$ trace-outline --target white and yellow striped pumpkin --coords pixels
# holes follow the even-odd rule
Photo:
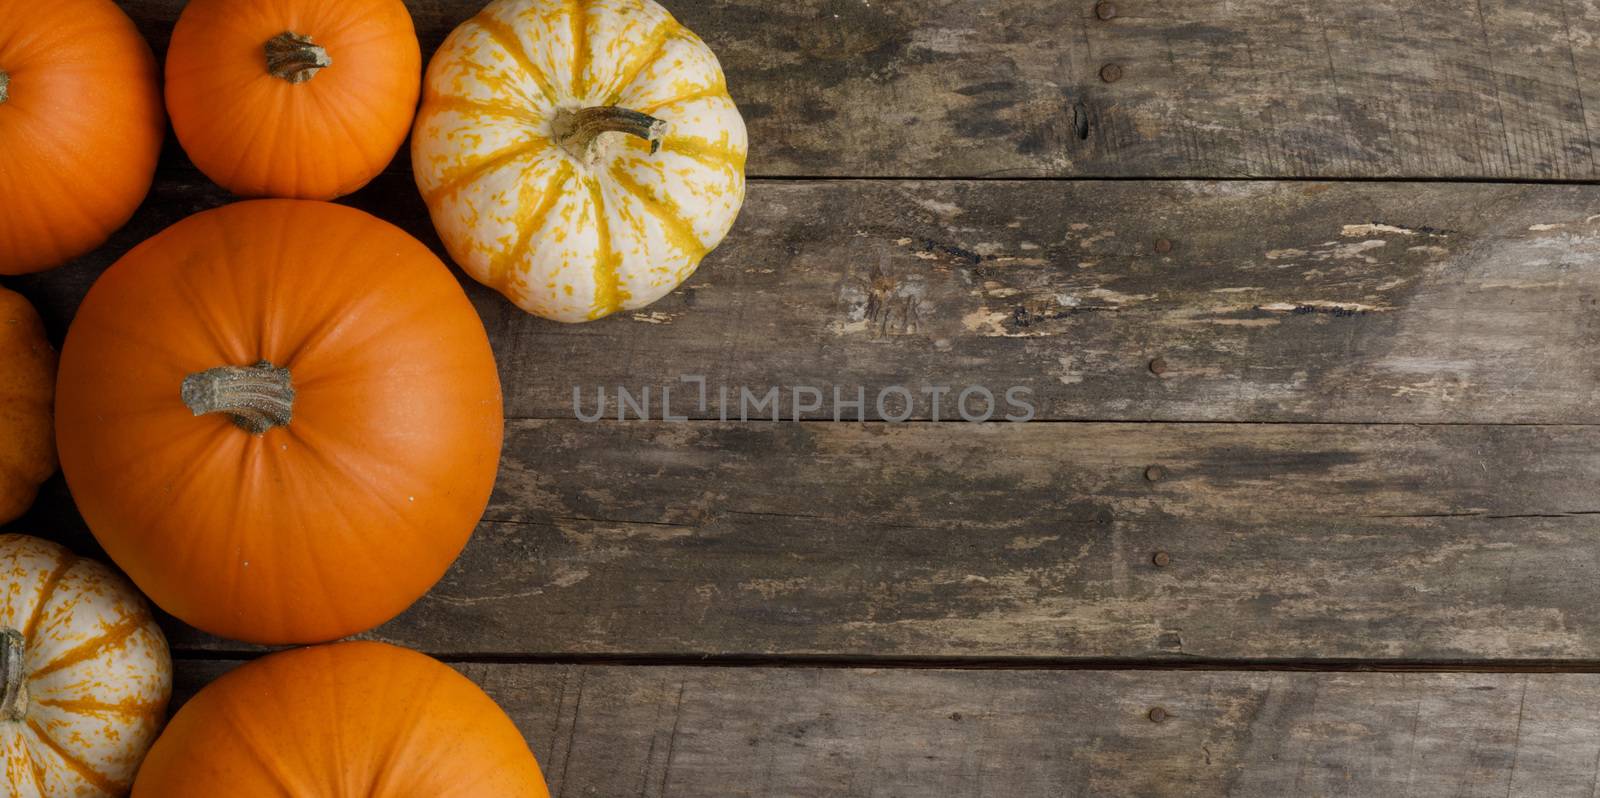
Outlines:
[[[436,227],[452,257],[474,278],[495,288],[528,312],[559,321],[586,321],[649,304],[677,287],[729,230],[744,199],[745,125],[728,92],[721,66],[709,48],[653,0],[496,0],[452,33],[429,64],[412,146],[413,169]]]
[[[167,645],[143,598],[123,579],[99,563],[77,558],[57,544],[21,535],[0,535],[0,748],[6,779],[0,795],[6,798],[96,798],[126,795],[143,757],[159,731],[171,689],[171,667]]]

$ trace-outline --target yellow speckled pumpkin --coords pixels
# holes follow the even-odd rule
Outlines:
[[[0,535],[0,664],[0,755],[9,789],[0,794],[22,798],[99,798],[125,795],[163,720],[171,688],[171,666],[166,642],[141,596],[105,565],[77,558],[57,544],[21,535]]]
[[[499,290],[523,309],[547,318],[573,323],[647,305],[679,286],[729,231],[743,201],[747,133],[714,53],[653,0],[497,0],[453,32],[430,62],[412,144],[413,169],[438,231],[454,259],[475,278]]]

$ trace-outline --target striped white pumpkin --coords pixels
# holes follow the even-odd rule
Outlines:
[[[143,598],[124,580],[102,564],[77,558],[56,544],[21,535],[0,535],[0,750],[6,777],[0,792],[5,798],[96,798],[126,795],[143,757],[159,731],[171,689],[171,667],[167,645]]]
[[[747,138],[743,121],[728,93],[720,64],[706,45],[653,0],[497,0],[452,32],[430,63],[412,145],[413,171],[442,239],[457,264],[531,313],[564,322],[586,321],[649,304],[679,285],[728,232],[744,199]]]

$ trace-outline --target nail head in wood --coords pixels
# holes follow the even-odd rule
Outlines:
[[[1163,568],[1169,565],[1171,560],[1169,552],[1163,551],[1156,551],[1152,556],[1151,560],[1154,565],[1159,568]]]
[[[1172,243],[1169,239],[1162,238],[1155,240],[1154,248],[1157,253],[1164,254],[1170,253],[1174,247]]]
[[[1110,20],[1116,17],[1117,13],[1117,9],[1114,3],[1110,2],[1098,2],[1095,7],[1095,14],[1101,20]]]
[[[1154,482],[1162,480],[1166,475],[1166,471],[1162,466],[1156,465],[1151,465],[1146,468],[1144,472],[1144,476],[1147,481]]]
[[[1169,715],[1164,708],[1158,706],[1150,709],[1147,714],[1148,719],[1155,723],[1161,723],[1168,719]]]
[[[1108,63],[1102,67],[1099,73],[1102,80],[1107,83],[1113,83],[1119,80],[1123,77],[1123,69],[1119,64],[1113,63]]]
[[[1157,357],[1150,361],[1148,367],[1150,372],[1156,375],[1161,375],[1165,373],[1167,369],[1167,362],[1161,357]]]

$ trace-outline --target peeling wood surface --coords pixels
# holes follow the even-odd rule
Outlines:
[[[1579,179],[1600,177],[1592,131],[1600,129],[1600,3],[1593,0],[1542,2],[1427,0],[1350,3],[1295,0],[1116,0],[1116,18],[1099,20],[1093,0],[1009,0],[1005,2],[792,0],[668,0],[669,9],[716,50],[750,128],[752,175],[863,176],[1461,177]],[[454,27],[482,7],[483,0],[409,0],[426,57]],[[135,0],[123,3],[150,39],[163,49],[183,0]],[[1100,77],[1106,64],[1116,64],[1123,76],[1112,84]]]
[[[662,385],[674,391],[674,414],[718,419],[718,402],[700,407],[684,374],[730,390],[729,417],[739,418],[738,390],[782,386],[783,416],[794,417],[794,386],[816,387],[825,401],[802,417],[833,418],[835,389],[847,401],[863,390],[866,417],[877,418],[876,395],[887,386],[905,386],[915,399],[911,418],[932,418],[931,387],[948,386],[940,418],[954,418],[958,391],[982,385],[1001,398],[1011,386],[1027,388],[1038,419],[1474,423],[1598,423],[1600,411],[1592,396],[1600,374],[1600,244],[1600,190],[1589,186],[1266,182],[991,182],[770,181],[755,183],[735,232],[684,287],[646,310],[591,324],[562,325],[527,316],[489,290],[465,281],[493,339],[512,417],[573,418],[573,390],[607,390],[614,418],[616,388],[651,389],[651,416],[661,418]],[[221,192],[191,173],[165,177],[134,223],[105,248],[62,269],[13,283],[40,307],[57,341],[90,282],[129,247],[192,212],[227,201]],[[408,176],[387,176],[351,200],[440,247]],[[1149,370],[1156,357],[1166,365],[1160,377]]]
[[[1102,798],[1349,796],[1588,798],[1595,788],[1595,761],[1600,752],[1600,675],[1331,673],[1182,673],[715,668],[473,664],[457,666],[505,706],[530,740],[556,796],[838,796],[935,795],[945,798],[1095,796]],[[191,662],[178,672],[178,692],[184,696],[231,664]],[[1147,714],[1157,706],[1168,714],[1159,724]]]

